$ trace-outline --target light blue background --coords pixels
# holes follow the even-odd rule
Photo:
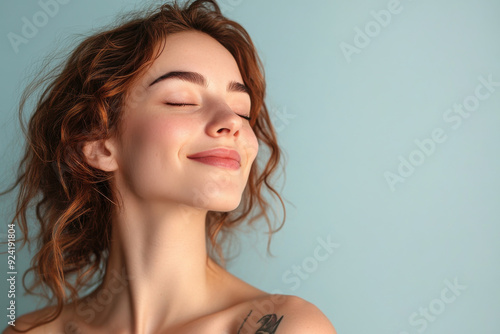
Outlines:
[[[331,320],[339,333],[497,333],[500,326],[500,272],[498,268],[500,225],[500,162],[498,146],[500,142],[500,86],[455,128],[443,118],[449,109],[473,95],[481,76],[500,83],[500,2],[493,0],[402,0],[390,22],[378,32],[373,29],[369,44],[347,59],[340,48],[342,42],[355,46],[356,29],[377,28],[371,11],[387,10],[389,1],[220,0],[224,13],[239,22],[250,32],[264,62],[268,85],[268,101],[287,161],[283,195],[288,200],[287,222],[271,243],[275,258],[267,258],[265,226],[241,238],[241,255],[228,266],[234,274],[264,290],[298,295],[316,304]],[[140,4],[140,0],[70,1],[16,53],[6,37],[9,32],[20,34],[24,17],[30,18],[41,9],[37,1],[9,1],[0,3],[0,38],[2,73],[0,80],[0,128],[1,184],[4,188],[12,180],[22,144],[16,107],[28,68],[73,34],[87,32],[112,21],[116,14]],[[385,171],[398,174],[399,158],[418,158],[416,141],[430,138],[435,128],[441,128],[446,137],[422,163],[392,191],[384,175]],[[18,298],[20,314],[38,308],[33,297]],[[6,258],[3,254],[0,266],[2,308],[6,299],[5,273],[7,269]],[[314,252],[321,244],[318,237],[338,244],[331,254]],[[5,212],[12,212],[12,197],[1,197],[2,223],[7,222]],[[30,256],[24,248],[18,265],[22,269],[27,267]],[[447,286],[455,281],[463,288],[454,294]],[[293,273],[294,266],[300,266],[303,274]],[[421,314],[426,308],[430,314],[427,318]]]

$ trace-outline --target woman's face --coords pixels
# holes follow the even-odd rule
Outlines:
[[[258,152],[258,142],[248,120],[241,116],[249,116],[251,104],[235,59],[219,42],[204,33],[192,31],[170,34],[166,40],[165,48],[153,65],[134,85],[126,98],[123,113],[122,134],[117,141],[118,162],[117,187],[127,187],[126,191],[134,194],[144,201],[177,203],[213,211],[229,211],[238,207],[253,162]]]

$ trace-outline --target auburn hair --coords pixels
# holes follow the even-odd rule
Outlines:
[[[17,223],[22,234],[22,246],[32,241],[28,238],[28,213],[31,207],[35,210],[38,230],[36,237],[37,252],[27,273],[33,273],[33,281],[28,288],[23,282],[28,293],[41,295],[56,306],[53,311],[33,327],[50,322],[59,316],[65,303],[78,300],[78,294],[94,280],[102,280],[110,247],[111,223],[116,207],[116,195],[111,187],[112,174],[92,167],[87,163],[82,150],[83,143],[112,137],[119,134],[122,109],[126,101],[134,98],[130,91],[132,85],[152,64],[162,51],[167,35],[194,29],[207,34],[222,44],[235,58],[251,99],[250,124],[255,133],[261,147],[258,159],[253,163],[239,208],[230,212],[208,212],[206,220],[207,237],[210,241],[212,254],[224,263],[221,247],[223,236],[246,219],[250,223],[264,217],[269,227],[269,235],[280,229],[285,220],[285,207],[281,197],[272,185],[271,177],[280,165],[280,150],[267,107],[264,101],[266,88],[262,64],[248,33],[241,25],[224,17],[215,0],[195,0],[183,4],[165,4],[155,9],[132,14],[112,27],[84,39],[70,54],[57,71],[31,83],[21,95],[19,115],[26,138],[26,144],[15,182],[3,195],[19,186],[16,209],[12,223]],[[264,197],[265,190],[279,200],[283,211],[283,221],[275,228],[269,216],[272,206],[270,200]],[[41,91],[27,126],[22,123],[22,115],[28,100],[36,91]],[[44,293],[35,293],[40,287]],[[266,155],[262,158],[263,144]]]

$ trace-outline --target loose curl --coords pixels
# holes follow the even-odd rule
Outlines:
[[[35,289],[47,287],[49,291],[41,294],[51,302],[56,301],[56,308],[36,327],[54,320],[59,316],[65,303],[77,300],[79,292],[94,279],[102,280],[105,263],[109,254],[112,218],[115,211],[117,197],[111,186],[112,173],[94,168],[87,164],[82,149],[83,143],[110,138],[120,134],[120,118],[125,102],[130,103],[138,92],[131,92],[130,88],[162,52],[167,35],[182,31],[193,30],[204,32],[222,44],[235,58],[251,99],[251,124],[261,147],[265,145],[267,155],[261,162],[262,155],[254,162],[239,207],[231,212],[208,212],[206,220],[207,235],[215,255],[223,262],[221,243],[227,233],[246,219],[250,223],[264,217],[268,225],[270,235],[280,229],[285,220],[285,207],[282,199],[271,183],[271,176],[279,165],[281,153],[265,102],[265,81],[262,65],[249,35],[241,25],[224,17],[214,0],[195,0],[181,6],[176,3],[163,5],[158,9],[128,18],[124,23],[86,38],[75,49],[57,73],[29,86],[21,97],[19,114],[27,142],[15,183],[4,194],[19,186],[16,210],[12,223],[17,221],[23,236],[22,245],[29,243],[27,216],[30,205],[35,204],[39,231],[36,237],[38,250],[26,274],[33,272],[34,280],[30,287],[25,287],[28,293],[35,294]],[[284,214],[282,223],[275,229],[268,215],[272,205],[263,195],[264,189],[280,201]],[[41,85],[45,85],[26,129],[22,122],[22,113],[28,99]]]

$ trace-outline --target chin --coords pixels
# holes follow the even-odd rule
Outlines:
[[[208,211],[228,212],[236,209],[240,204],[242,197],[243,189],[240,189],[237,187],[222,189],[217,187],[202,189],[206,191],[196,191],[192,192],[189,199],[193,207],[204,209]]]
[[[229,212],[235,210],[239,205],[241,201],[241,195],[236,202],[234,199],[233,199],[225,201],[215,201],[207,206],[208,211],[223,212]]]
[[[242,198],[241,194],[236,194],[231,196],[223,195],[215,196],[211,198],[207,198],[202,202],[199,200],[193,203],[195,207],[204,209],[208,211],[223,212],[229,212],[235,210],[240,204]]]

